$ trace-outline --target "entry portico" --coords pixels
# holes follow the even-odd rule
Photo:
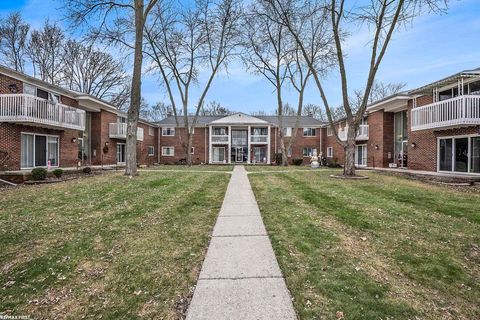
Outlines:
[[[270,164],[270,158],[271,124],[262,119],[242,113],[238,113],[212,121],[208,124],[209,140],[209,163],[263,163]]]

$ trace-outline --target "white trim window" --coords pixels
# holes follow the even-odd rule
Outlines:
[[[316,128],[304,128],[303,131],[303,135],[306,137],[312,137],[316,136]]]
[[[171,127],[165,127],[167,128],[162,128],[162,136],[175,136],[175,128]]]
[[[438,137],[437,156],[437,170],[441,172],[452,172],[476,174],[480,174],[480,136],[476,135],[467,135],[463,136]]]
[[[154,156],[155,152],[154,150],[154,146],[148,146],[147,151],[147,155],[150,156]]]
[[[148,128],[148,132],[149,136],[153,136],[155,135],[154,130],[154,128],[150,126]]]
[[[330,125],[329,127],[328,125],[327,130],[327,136],[333,136],[333,131]]]
[[[312,147],[306,147],[304,148],[303,149],[303,157],[310,157],[314,154],[312,153],[316,153],[317,149]]]
[[[21,133],[21,168],[25,169],[37,167],[47,167],[49,163],[51,167],[59,167],[59,136],[30,133]]]
[[[283,128],[283,136],[286,137],[291,137],[292,135],[292,128],[290,127],[287,127]]]
[[[162,147],[162,156],[174,156],[174,147],[169,147],[171,146],[165,147],[166,146]]]
[[[213,147],[212,150],[212,162],[221,163],[223,163],[225,160],[225,147]]]
[[[333,156],[333,147],[327,147],[327,158],[332,158]]]

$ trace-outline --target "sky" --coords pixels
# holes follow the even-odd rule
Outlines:
[[[420,16],[410,25],[396,32],[378,72],[377,81],[397,83],[406,83],[406,89],[415,88],[463,70],[480,67],[480,0],[469,0],[459,1],[450,1],[448,13],[439,15],[431,14]],[[215,80],[207,96],[207,101],[216,101],[234,111],[251,112],[262,110],[269,113],[276,109],[276,97],[272,85],[260,76],[249,74],[241,63],[229,64],[228,73],[223,72]],[[62,14],[62,0],[0,0],[0,16],[4,16],[10,12],[20,10],[25,20],[35,28],[39,28],[47,17],[52,21],[57,21],[66,28],[69,22]],[[371,35],[368,29],[362,28],[352,33],[345,43],[346,63],[349,85],[353,89],[360,89],[364,87],[368,70],[370,50],[368,45]],[[151,104],[161,101],[168,103],[168,98],[154,75],[147,74],[142,77],[142,96]],[[337,106],[341,104],[341,86],[338,72],[335,68],[323,81],[330,105]],[[321,104],[320,96],[312,81],[307,88],[305,95],[305,103]],[[297,105],[295,91],[286,89],[284,100],[292,105]],[[193,88],[191,101],[195,101],[199,94],[200,88]]]

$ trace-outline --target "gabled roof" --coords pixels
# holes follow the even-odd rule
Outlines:
[[[410,91],[409,93],[414,94],[430,93],[433,88],[441,86],[445,86],[453,84],[457,82],[457,80],[464,78],[480,78],[480,67],[475,69],[469,70],[465,70],[449,76],[440,80],[431,83]]]
[[[222,118],[211,121],[210,124],[228,124],[232,125],[239,124],[268,124],[268,122],[259,118],[259,117],[252,116],[239,112],[234,114],[223,117]]]

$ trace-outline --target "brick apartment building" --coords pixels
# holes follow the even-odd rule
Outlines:
[[[358,167],[391,167],[447,173],[480,175],[480,68],[472,70],[466,70],[408,92],[396,94],[374,103],[367,108],[367,114],[357,134],[356,163]],[[330,161],[337,161],[343,164],[344,150],[336,141],[329,128],[325,128],[326,132],[324,153]],[[336,126],[341,139],[346,139],[347,128],[341,120]]]
[[[0,65],[0,162],[1,166],[0,171],[29,170],[34,167],[75,167],[79,162],[83,165],[112,165],[125,163],[126,115],[107,103],[94,97],[62,88],[4,67]],[[148,165],[157,162],[158,152],[157,147],[158,129],[155,125],[145,121],[139,121],[137,150],[139,164]]]
[[[419,170],[476,175],[480,174],[480,68],[461,72],[416,89],[391,96],[370,105],[357,133],[356,162],[358,167],[404,168]],[[84,165],[111,165],[125,163],[126,116],[113,106],[94,97],[64,89],[0,66],[0,162],[3,166],[0,170],[29,170],[37,166],[68,167],[76,166],[79,160]],[[250,163],[272,164],[280,148],[278,116],[254,116],[241,113],[226,116],[200,116],[194,128],[192,154],[193,162],[197,164]],[[174,116],[170,116],[155,124],[144,121],[139,122],[137,147],[139,165],[182,163],[185,157],[182,139],[186,134],[182,123],[177,127]],[[337,142],[329,126],[309,116],[300,117],[298,131],[294,132],[296,117],[283,116],[284,137],[296,136],[295,143],[288,152],[289,159],[302,158],[306,164],[314,152],[326,157],[328,162],[343,164],[344,150]],[[348,129],[345,121],[338,121],[335,126],[341,140],[346,140]]]

